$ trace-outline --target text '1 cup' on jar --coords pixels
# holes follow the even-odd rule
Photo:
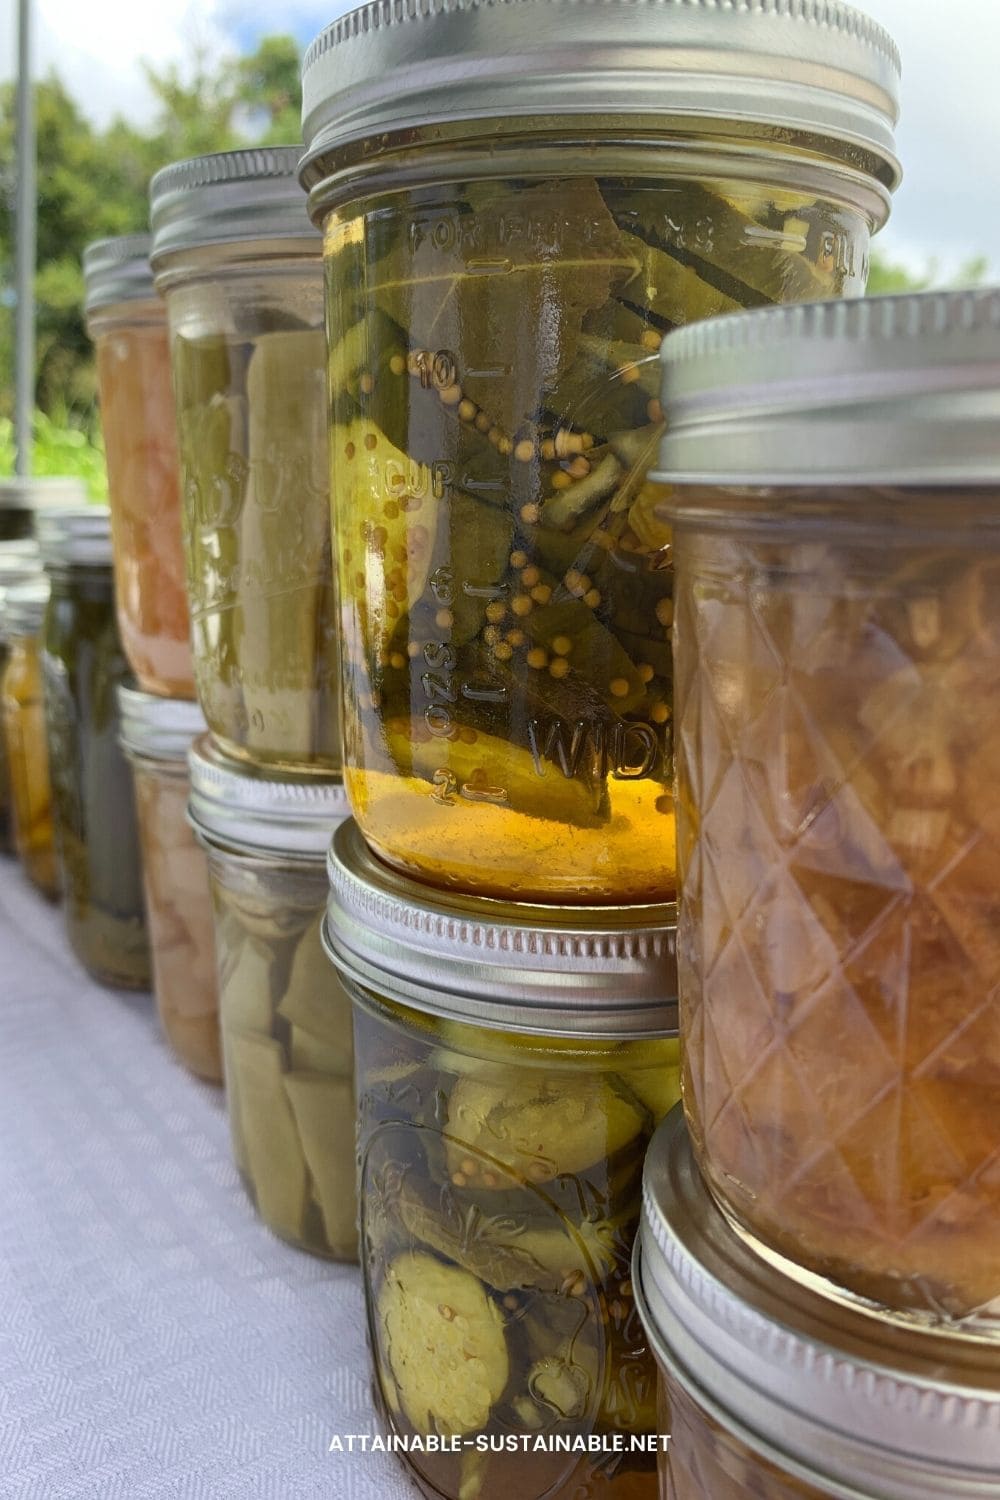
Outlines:
[[[145,990],[149,986],[150,970],[135,803],[128,765],[119,744],[118,686],[129,677],[118,631],[114,599],[110,519],[107,506],[89,506],[45,511],[37,517],[36,531],[51,590],[41,634],[42,668],[55,835],[68,937],[76,957],[97,981],[116,987]]]
[[[991,1345],[886,1323],[863,1310],[839,1306],[755,1254],[713,1201],[696,1166],[679,1106],[653,1139],[645,1165],[643,1216],[632,1269],[636,1303],[660,1372],[660,1496],[674,1500],[917,1500],[1000,1500],[1000,1372]]]
[[[164,1035],[176,1055],[192,1072],[213,1083],[222,1081],[213,921],[207,861],[188,820],[189,779],[187,754],[195,738],[206,731],[200,708],[192,701],[167,699],[124,686],[118,689],[122,747],[132,765],[141,848],[155,998]]]
[[[60,883],[55,850],[40,652],[40,636],[49,595],[48,581],[39,573],[34,582],[25,582],[0,591],[0,634],[6,653],[6,662],[0,666],[0,725],[10,789],[10,807],[14,845],[26,875],[42,893],[52,899],[59,895]]]
[[[149,260],[150,236],[142,234],[97,241],[86,247],[83,257],[87,327],[95,345],[115,557],[116,602],[121,636],[126,655],[142,689],[165,697],[194,698],[182,529],[176,431],[166,310],[155,290]]]
[[[642,1161],[652,1130],[679,1098],[672,906],[543,907],[441,893],[388,868],[371,853],[353,821],[334,836],[330,857],[331,896],[325,931],[329,952],[354,1000],[361,1254],[377,1404],[389,1429],[410,1439],[450,1438],[452,1452],[409,1452],[407,1467],[426,1494],[450,1500],[565,1500],[587,1493],[619,1500],[655,1500],[656,1459],[646,1441],[656,1430],[655,1374],[632,1298],[629,1263],[639,1216]]]
[[[8,661],[9,649],[2,626],[2,603],[7,590],[38,579],[42,576],[42,560],[36,541],[28,538],[0,542],[0,677]],[[5,736],[0,733],[0,853],[12,854],[16,852],[10,776]]]
[[[435,885],[518,899],[613,903],[669,899],[675,891],[670,530],[655,517],[646,480],[663,428],[657,348],[675,325],[744,306],[859,294],[865,289],[870,234],[884,222],[897,172],[892,150],[899,62],[887,34],[857,13],[824,3],[723,5],[515,0],[486,7],[362,8],[333,23],[304,59],[304,184],[325,239],[331,398],[331,465],[345,641],[345,776],[355,815],[371,845],[390,863]]]
[[[327,774],[340,768],[338,623],[331,566],[323,284],[320,236],[312,228],[295,174],[299,150],[289,146],[236,151],[179,162],[159,172],[151,182],[152,264],[168,310],[179,441],[195,672],[198,693],[210,730],[226,754],[277,768]]]
[[[278,780],[223,756],[206,735],[190,750],[191,821],[208,854],[214,913],[224,1074],[234,1158],[248,1193],[265,1225],[278,1235],[305,1250],[337,1260],[356,1259],[356,1180],[351,1003],[322,951],[321,929],[328,893],[325,858],[334,828],[347,814],[346,797],[339,779],[310,776]]]
[[[686,1106],[698,1159],[718,1199],[755,1240],[843,1293],[920,1321],[994,1337],[1000,1332],[1000,451],[1000,292],[983,290],[759,312],[679,332],[664,344],[665,396],[674,412],[661,467],[672,482],[663,507],[674,528],[677,773],[682,910],[678,947]]]

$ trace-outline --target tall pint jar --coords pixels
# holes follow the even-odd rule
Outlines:
[[[42,577],[42,561],[36,542],[28,537],[0,543],[0,607],[8,589],[25,584]],[[0,853],[16,853],[13,821],[11,775],[7,753],[5,736],[0,733]],[[9,657],[9,647],[0,617],[0,675],[4,670]]]
[[[191,820],[208,856],[214,916],[224,1077],[234,1159],[250,1198],[268,1229],[303,1249],[336,1261],[356,1259],[355,1131],[351,1003],[325,958],[320,935],[328,894],[325,857],[335,825],[346,816],[346,799],[339,779],[310,776],[280,779],[226,758],[206,735],[190,751]]]
[[[56,846],[60,868],[69,943],[80,962],[97,981],[119,988],[148,989],[150,970],[135,802],[128,765],[119,744],[118,686],[129,675],[117,627],[114,603],[110,517],[106,507],[92,505],[48,512],[37,521],[38,538],[51,589],[42,632],[42,666]]]
[[[151,184],[154,272],[168,309],[186,530],[187,564],[197,691],[210,729],[226,755],[278,768],[327,774],[340,767],[338,633],[332,578],[325,395],[326,381],[321,240],[311,226],[296,178],[297,148],[272,147],[218,154],[175,164],[158,173]]]
[[[150,236],[142,234],[103,240],[88,245],[83,256],[87,326],[95,345],[115,554],[116,601],[122,645],[142,689],[165,697],[194,697],[181,520],[176,431],[165,307],[155,292],[149,261]]]
[[[665,394],[673,413],[661,467],[674,483],[666,508],[675,528],[678,766],[682,892],[679,968],[686,1106],[697,1156],[713,1191],[743,1232],[802,1276],[895,1316],[982,1339],[1000,1337],[1000,608],[999,292],[989,290],[759,312],[676,333],[664,345]]]
[[[412,1443],[406,1466],[425,1494],[443,1500],[571,1500],[585,1494],[616,1500],[655,1500],[656,1376],[631,1294],[631,1252],[639,1217],[642,1162],[651,1134],[679,1096],[671,906],[542,907],[441,893],[389,869],[370,852],[353,821],[334,835],[329,862],[331,893],[325,931],[328,949],[354,1001],[361,1253],[376,1401],[390,1431]]]
[[[610,903],[667,899],[675,892],[670,529],[655,516],[645,479],[664,429],[656,349],[675,325],[741,307],[863,293],[870,234],[884,222],[897,172],[892,150],[899,62],[889,37],[860,13],[814,0],[793,6],[614,0],[598,6],[512,0],[491,7],[359,8],[326,28],[304,59],[304,177],[315,222],[324,225],[331,392],[331,458],[345,642],[345,778],[363,833],[389,863],[436,885],[519,899]]]
[[[48,583],[40,576],[36,582],[27,582],[4,591],[0,603],[0,629],[7,646],[7,661],[0,674],[0,724],[9,772],[14,845],[26,875],[43,894],[54,899],[61,889],[55,850],[39,640],[49,595]]]

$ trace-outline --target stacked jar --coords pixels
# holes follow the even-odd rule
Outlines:
[[[705,1474],[751,1472],[766,1495],[877,1495],[885,1500],[1000,1493],[996,1342],[1000,1334],[999,1170],[1000,822],[996,747],[1000,721],[1000,465],[995,426],[1000,399],[1000,292],[993,289],[754,313],[674,335],[664,346],[664,390],[673,418],[662,448],[663,510],[675,529],[679,833],[682,899],[678,944],[688,1148],[678,1125],[653,1149],[643,1279],[681,1446],[668,1461],[668,1494],[701,1500]],[[749,1331],[747,1368],[734,1380],[724,1341],[737,1323]],[[697,1241],[684,1230],[685,1208],[700,1222]],[[837,1400],[820,1379],[836,1367]]]
[[[88,328],[96,347],[113,539],[116,613],[125,656],[139,686],[123,682],[118,695],[122,745],[133,768],[150,935],[153,985],[165,1037],[178,1057],[198,1075],[215,1082],[221,1077],[211,932],[207,924],[208,888],[206,863],[186,821],[186,752],[205,724],[194,698],[182,530],[176,430],[165,307],[155,291],[149,260],[150,236],[141,234],[100,241],[87,247],[83,260]]]
[[[195,684],[209,732],[190,752],[190,816],[208,855],[214,915],[223,1064],[235,1159],[253,1203],[271,1230],[314,1253],[348,1260],[356,1254],[350,1018],[346,998],[328,984],[318,930],[327,891],[323,860],[336,821],[344,815],[338,706],[338,634],[331,559],[321,241],[308,219],[296,175],[299,150],[284,147],[224,153],[173,164],[151,183],[152,263],[166,305],[175,398]]]
[[[605,1447],[604,1364],[590,1343],[628,1324],[637,1370],[644,1356],[623,1267],[605,1259],[559,1196],[605,1204],[627,1255],[631,1240],[626,1161],[670,1101],[673,1080],[665,1051],[656,1110],[634,1085],[631,1059],[607,1019],[626,990],[632,928],[647,922],[661,1032],[672,991],[668,936],[677,875],[673,781],[673,535],[650,479],[670,411],[661,398],[659,345],[674,327],[741,308],[863,293],[870,235],[885,221],[898,172],[892,149],[899,59],[882,29],[841,5],[535,4],[515,0],[487,8],[360,8],[326,28],[304,59],[302,180],[325,243],[330,394],[330,451],[343,640],[345,782],[359,832],[335,839],[328,943],[355,1000],[363,1200],[362,1249],[372,1349],[385,1422],[413,1438],[445,1433],[467,1447],[465,1459],[410,1464],[426,1492],[456,1500],[501,1494],[653,1494],[657,1480]],[[594,1435],[599,1455],[578,1469],[492,1458],[495,1438]],[[587,1269],[566,1253],[554,1285],[536,1193],[567,1226]],[[578,991],[579,954],[598,958],[599,1019]],[[641,1399],[619,1425],[633,1436],[655,1430],[655,1412]],[[370,949],[359,964],[347,914],[353,900]],[[550,991],[530,971],[558,954]],[[441,1381],[424,1375],[426,1348]]]

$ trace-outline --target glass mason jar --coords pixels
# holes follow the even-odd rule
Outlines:
[[[181,518],[176,427],[165,307],[155,293],[149,261],[150,236],[143,234],[101,240],[86,247],[83,257],[87,326],[95,345],[113,531],[118,622],[125,653],[142,689],[165,697],[193,699],[194,695]]]
[[[645,478],[664,430],[656,350],[669,328],[731,308],[864,292],[870,234],[888,215],[897,78],[895,49],[881,30],[846,10],[810,26],[797,9],[615,1],[597,6],[522,1],[475,10],[402,11],[374,29],[340,19],[314,43],[304,63],[305,168],[313,217],[325,226],[331,401],[331,457],[345,641],[345,775],[354,813],[371,844],[388,862],[434,884],[504,897],[586,903],[661,900],[674,895],[670,531],[653,516]]]
[[[51,590],[41,638],[46,723],[56,842],[69,943],[81,964],[100,982],[119,988],[148,989],[150,972],[135,803],[128,766],[119,744],[117,689],[128,672],[118,633],[114,605],[110,520],[107,507],[92,505],[53,511],[38,517],[37,532]]]
[[[33,538],[35,514],[38,509],[47,505],[71,505],[87,503],[87,489],[83,480],[70,476],[44,476],[31,475],[0,478],[0,548],[12,541],[28,541]]]
[[[338,628],[331,567],[323,287],[320,239],[309,223],[296,177],[297,149],[270,147],[219,154],[173,165],[158,173],[151,184],[152,262],[168,308],[186,524],[187,565],[197,689],[209,727],[226,754],[279,768],[327,773],[340,767]]]
[[[354,1132],[353,1051],[350,1002],[327,963],[319,936],[328,893],[324,859],[334,826],[347,812],[341,781],[310,776],[291,781],[270,779],[254,767],[227,759],[206,736],[190,750],[191,820],[207,851],[214,912],[224,1073],[234,1158],[247,1191],[268,1229],[303,1249],[336,1260],[353,1261],[357,1256]]]
[[[633,1304],[629,1263],[639,1216],[642,1161],[653,1128],[680,1096],[673,984],[673,907],[544,908],[439,894],[385,867],[370,851],[353,821],[337,831],[330,855],[329,951],[354,999],[362,1263],[377,1403],[387,1428],[409,1438],[446,1437],[451,1451],[408,1453],[408,1469],[426,1494],[446,1500],[566,1500],[583,1494],[630,1500],[656,1496],[655,1455],[631,1453],[632,1440],[655,1430],[655,1372]]]
[[[36,583],[26,583],[5,590],[0,605],[0,623],[6,643],[7,661],[0,674],[0,714],[10,783],[14,846],[28,877],[43,894],[54,900],[61,890],[55,850],[39,639],[49,594],[48,584],[41,576]]]
[[[27,538],[13,541],[0,542],[0,680],[8,659],[8,645],[3,628],[3,602],[7,590],[42,577],[42,560],[36,542]],[[16,850],[12,804],[12,790],[5,735],[0,732],[0,853],[15,854]]]
[[[1000,1335],[1000,1011],[1000,761],[1000,455],[996,442],[1000,292],[876,299],[864,304],[757,313],[674,335],[665,345],[665,393],[675,414],[661,459],[675,486],[666,508],[675,528],[675,647],[682,907],[679,941],[685,1100],[697,1154],[714,1192],[755,1240],[842,1291],[928,1323],[964,1325],[978,1337]]]
[[[643,1217],[632,1270],[636,1304],[660,1370],[660,1500],[976,1500],[1000,1500],[1000,1373],[992,1346],[892,1324],[860,1309],[844,1308],[786,1276],[750,1249],[713,1202],[695,1163],[680,1107],[654,1137],[645,1165]]]
[[[191,1071],[209,1082],[222,1083],[214,936],[207,862],[189,823],[187,813],[189,790],[188,749],[205,726],[199,707],[188,700],[169,700],[122,685],[118,690],[121,744],[133,770],[152,964],[153,984],[162,1029],[175,1054]]]

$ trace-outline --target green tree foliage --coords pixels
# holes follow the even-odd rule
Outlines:
[[[144,66],[158,107],[152,129],[143,133],[121,118],[103,130],[94,129],[54,73],[35,85],[38,150],[38,229],[36,398],[41,410],[65,420],[93,437],[97,427],[93,355],[83,322],[80,259],[85,245],[96,238],[140,231],[148,224],[148,181],[159,167],[185,157],[257,142],[295,142],[299,133],[299,49],[291,36],[264,37],[255,54],[218,63],[199,51],[187,68]],[[0,213],[0,419],[11,417],[13,402],[13,168],[3,173]],[[0,163],[14,163],[15,91],[13,84],[0,85]]]

